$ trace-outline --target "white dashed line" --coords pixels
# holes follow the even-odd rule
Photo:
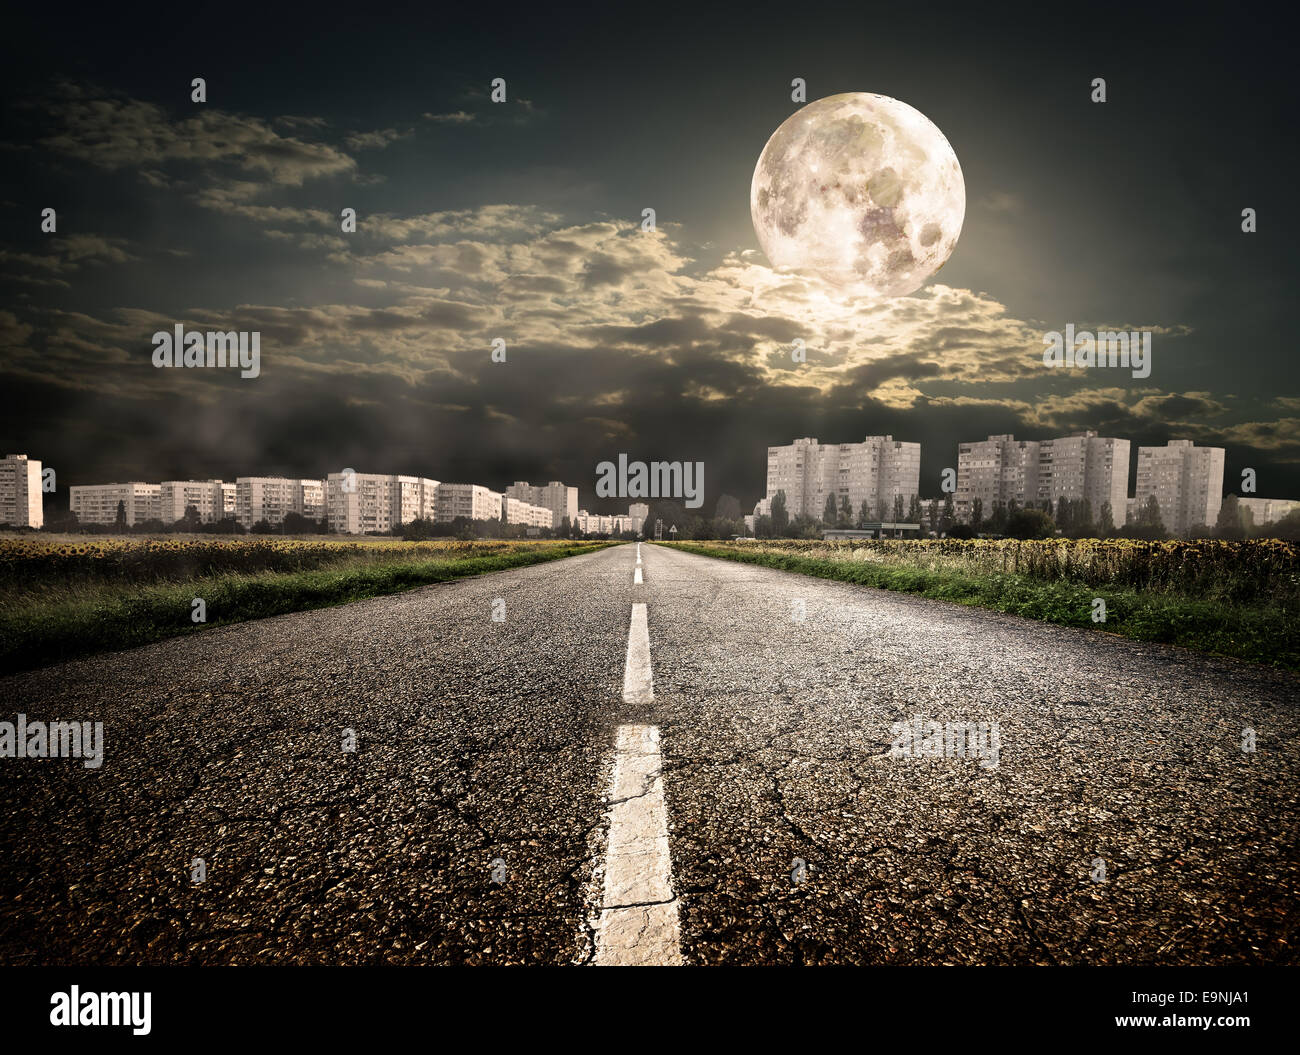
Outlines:
[[[672,888],[658,728],[652,725],[630,724],[618,728],[614,775],[610,793],[609,833],[600,915],[596,926],[594,964],[599,965],[682,965],[678,908]]]
[[[641,543],[637,542],[636,559],[636,565],[642,565],[641,550]]]
[[[613,777],[607,794],[609,824],[602,893],[595,928],[594,965],[682,965],[678,904],[673,893],[658,726],[646,724],[624,724],[617,729]],[[625,704],[645,704],[653,701],[653,680],[650,662],[647,609],[643,602],[632,605],[623,694]]]
[[[634,584],[642,584],[644,583],[642,567],[639,566],[634,569]]]
[[[633,603],[626,658],[623,699],[627,704],[646,704],[653,701],[653,679],[651,666],[646,603]]]

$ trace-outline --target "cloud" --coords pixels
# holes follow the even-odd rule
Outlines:
[[[56,131],[40,140],[41,147],[105,170],[149,166],[151,182],[160,180],[159,168],[175,163],[223,163],[278,184],[300,187],[306,180],[354,172],[357,164],[350,156],[332,146],[277,133],[270,123],[257,118],[229,113],[205,104],[196,104],[192,115],[175,119],[159,105],[115,95],[94,88],[65,82],[47,106],[49,116],[58,126]]]

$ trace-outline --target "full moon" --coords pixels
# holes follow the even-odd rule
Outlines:
[[[959,238],[965,207],[964,181],[955,153],[940,130],[926,116],[903,102],[877,94],[848,92],[813,101],[789,117],[770,138],[757,161],[751,185],[751,214],[760,245],[775,268],[817,277],[851,292],[880,297],[898,297],[915,291],[948,260]]]

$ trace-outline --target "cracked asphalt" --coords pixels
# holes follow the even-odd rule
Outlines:
[[[0,719],[104,721],[105,762],[95,771],[74,760],[0,760],[0,963],[576,963],[592,958],[591,904],[601,875],[612,750],[619,725],[657,724],[682,959],[689,963],[1295,963],[1300,895],[1299,678],[1294,674],[908,596],[643,546],[645,585],[632,586],[635,545],[333,608],[209,630],[167,642],[0,679]],[[912,719],[999,722],[1001,747],[996,768],[968,758],[890,758],[893,723]],[[631,706],[621,701],[631,602],[647,603],[654,702]],[[491,621],[494,598],[506,599],[506,621]],[[1240,750],[1245,726],[1255,729],[1256,751]],[[356,730],[357,751],[341,750],[347,728]],[[191,881],[196,856],[207,877]]]

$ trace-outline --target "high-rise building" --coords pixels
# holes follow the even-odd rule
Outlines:
[[[833,497],[838,510],[847,496],[855,521],[865,500],[872,519],[890,520],[894,517],[896,500],[901,497],[906,508],[919,492],[920,443],[893,441],[892,436],[868,436],[860,443],[823,445],[815,438],[798,439],[792,445],[768,448],[766,498],[770,500],[779,491],[785,491],[787,512],[792,519],[799,515],[822,519],[828,497]]]
[[[505,497],[549,509],[553,516],[553,522],[547,526],[558,529],[566,516],[571,522],[576,518],[578,511],[578,489],[574,486],[568,486],[558,481],[553,481],[543,486],[534,486],[525,481],[516,481],[505,490]]]
[[[451,484],[446,483],[438,485],[435,519],[440,522],[448,522],[460,517],[476,520],[500,520],[502,512],[503,495],[483,486],[471,484]]]
[[[1152,495],[1158,501],[1165,530],[1184,537],[1193,529],[1203,525],[1213,528],[1217,520],[1222,502],[1225,448],[1197,447],[1191,440],[1172,440],[1164,447],[1144,446],[1138,448],[1134,505],[1139,516]]]
[[[262,520],[273,526],[282,524],[285,516],[291,512],[316,520],[324,518],[322,481],[279,477],[238,477],[235,482],[235,516],[247,531]]]
[[[160,518],[167,527],[184,518],[186,510],[191,506],[195,507],[202,523],[213,523],[224,518],[226,514],[225,501],[227,485],[233,489],[235,485],[228,485],[219,480],[204,481],[163,481],[160,485]]]
[[[150,520],[162,520],[161,485],[141,482],[129,482],[94,485],[74,485],[69,488],[70,509],[81,524],[112,525],[116,523],[119,504],[123,509],[127,526],[134,527]]]
[[[639,533],[643,532],[645,524],[649,517],[649,505],[646,503],[631,503],[629,507],[628,517],[631,522],[631,526],[630,530]]]
[[[414,476],[348,472],[331,473],[323,483],[323,503],[330,530],[347,534],[384,533],[416,520],[435,520],[436,505],[441,486],[438,481]]]
[[[553,523],[553,511],[545,507],[528,503],[508,496],[503,497],[504,516],[506,523],[524,525],[529,527],[544,528],[551,528]]]
[[[24,454],[13,454],[0,459],[0,524],[7,526],[39,528],[43,526],[42,466],[40,461],[30,459]]]
[[[1129,440],[1100,437],[1093,430],[1071,436],[1040,441],[1018,441],[1010,434],[990,436],[984,441],[959,444],[954,509],[959,520],[971,522],[976,498],[980,502],[983,518],[988,519],[997,505],[1037,506],[1050,500],[1054,507],[1063,497],[1071,502],[1088,501],[1094,521],[1100,517],[1104,503],[1109,503],[1113,522],[1117,528],[1125,523],[1129,453]]]

